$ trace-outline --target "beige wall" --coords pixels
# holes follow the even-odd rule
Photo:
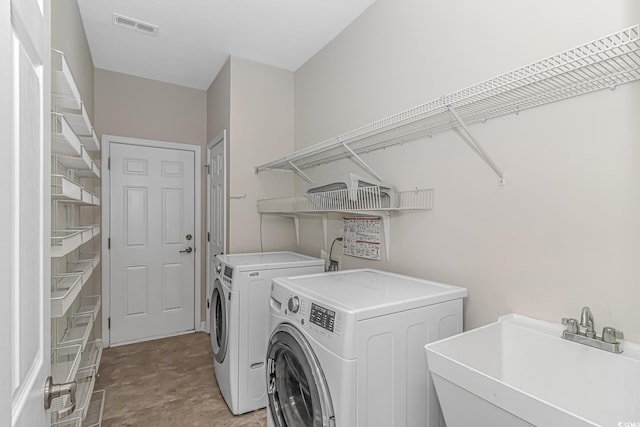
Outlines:
[[[290,219],[270,218],[270,227],[262,227],[262,239],[261,235],[260,216],[255,208],[258,199],[291,194],[293,190],[291,177],[286,174],[255,174],[254,168],[266,158],[283,155],[293,150],[293,119],[294,115],[293,94],[293,73],[284,70],[238,58],[231,57],[231,89],[229,189],[229,253],[235,253],[292,249],[295,244],[295,236]]]
[[[112,135],[196,145],[201,146],[201,169],[205,163],[207,121],[206,117],[207,95],[205,91],[165,83],[100,69],[95,69],[95,130],[102,135]],[[206,184],[204,172],[201,176],[201,243],[206,242],[205,205]],[[204,306],[206,287],[204,269],[206,252],[203,247],[199,252],[202,267],[201,280],[201,319],[205,318]]]
[[[636,83],[471,126],[474,133],[505,173],[506,185],[499,188],[496,176],[453,131],[364,156],[385,180],[399,188],[432,187],[436,189],[434,210],[396,215],[391,222],[391,261],[364,261],[346,256],[341,259],[345,268],[369,266],[465,286],[470,290],[465,307],[466,329],[494,321],[499,315],[514,312],[558,322],[562,316],[577,316],[583,304],[593,308],[597,329],[607,325],[621,328],[629,339],[640,341],[637,303],[640,299],[640,198],[636,183],[640,182],[640,85]],[[474,1],[378,0],[367,12],[295,73],[295,138],[297,149],[556,53],[640,21],[640,9],[634,0],[615,0],[606,4],[595,0],[516,2],[508,0]],[[302,227],[302,251],[318,255],[322,244],[318,220],[305,220]],[[309,174],[321,180],[349,171],[367,175],[348,160],[310,169]],[[334,220],[331,237],[337,235],[340,221]],[[296,177],[297,191],[307,187]]]

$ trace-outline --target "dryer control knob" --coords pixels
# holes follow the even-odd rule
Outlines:
[[[300,305],[299,298],[296,296],[292,297],[290,297],[288,301],[288,307],[289,311],[293,313],[297,313],[299,310]]]
[[[221,264],[217,264],[215,268],[217,273],[220,273],[222,269],[222,268]]]

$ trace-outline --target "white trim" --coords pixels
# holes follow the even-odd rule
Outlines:
[[[210,150],[221,142],[223,145],[224,179],[223,210],[224,252],[228,252],[227,225],[228,204],[227,197],[228,191],[227,187],[228,183],[228,163],[227,159],[228,147],[226,128],[208,142],[206,149],[206,161],[210,166]],[[208,242],[206,242],[205,273],[206,288],[205,293],[205,300],[209,298],[213,290],[212,281],[213,280],[209,262],[210,256],[210,250]],[[206,185],[206,224],[205,226],[206,232],[210,232],[209,226],[211,213],[209,208],[210,182],[209,176],[207,170]],[[210,333],[210,311],[208,307],[205,307],[205,325],[202,330]]]
[[[198,254],[202,247],[201,206],[201,146],[197,145],[108,135],[102,135],[102,168],[101,172],[102,200],[102,268],[102,340],[105,347],[110,347],[110,335],[108,327],[108,319],[110,311],[110,253],[107,247],[107,240],[110,236],[110,171],[107,167],[112,143],[118,143],[157,148],[165,148],[194,152],[194,219],[195,223],[194,244],[196,251],[194,259],[194,331],[201,325],[201,258]]]

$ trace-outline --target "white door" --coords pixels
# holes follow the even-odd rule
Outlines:
[[[112,143],[110,151],[110,344],[116,344],[139,341],[194,330],[194,275],[196,251],[195,242],[195,188],[194,175],[195,159],[192,151]]]
[[[1,0],[0,5],[0,138],[2,149],[0,157],[0,200],[4,201],[0,213],[0,275],[3,292],[0,301],[0,370],[0,426],[38,427],[51,425],[43,404],[44,383],[50,372],[50,323],[49,316],[50,274],[49,261],[50,209],[47,200],[49,196],[49,182],[50,130],[45,124],[50,104],[49,0]]]
[[[212,303],[211,298],[215,276],[215,256],[226,252],[226,138],[226,131],[224,131],[207,144],[207,161],[208,165],[207,186],[207,280],[207,309]],[[209,329],[210,321],[210,310],[206,311],[206,328]]]

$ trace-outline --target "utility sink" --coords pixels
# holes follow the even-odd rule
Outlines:
[[[615,354],[562,339],[563,326],[515,314],[510,314],[489,325],[430,344],[425,346],[427,361],[448,427],[476,426],[507,427],[534,426],[564,427],[579,426],[640,426],[640,345],[622,341],[623,354]]]

